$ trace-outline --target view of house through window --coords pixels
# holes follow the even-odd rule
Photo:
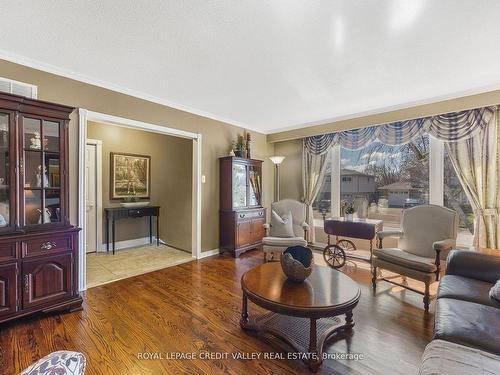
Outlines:
[[[365,214],[368,219],[379,219],[384,221],[384,228],[399,228],[403,209],[421,204],[428,203],[429,199],[429,137],[425,135],[410,143],[398,146],[391,146],[375,142],[360,150],[341,149],[341,183],[340,187],[341,201],[341,207],[351,204],[360,207],[364,206],[368,208]]]
[[[386,145],[379,142],[375,142],[359,150],[341,149],[341,165],[340,188],[341,214],[343,216],[343,207],[352,203],[359,212],[358,207],[367,207],[365,214],[366,218],[383,220],[385,229],[396,229],[400,227],[403,209],[418,205],[429,203],[429,135],[424,135],[405,145],[394,146]],[[474,222],[474,217],[472,208],[458,178],[448,155],[445,149],[444,160],[444,179],[443,184],[444,200],[444,206],[452,209],[459,213],[460,221],[457,245],[468,247],[472,245]],[[321,243],[322,236],[322,223],[323,213],[329,218],[331,211],[331,164],[329,160],[328,169],[319,193],[313,205],[317,237]]]

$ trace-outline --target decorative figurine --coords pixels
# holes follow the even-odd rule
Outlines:
[[[37,131],[36,131],[32,134],[34,134],[34,137],[30,139],[30,148],[33,149],[41,149],[41,137],[39,132]]]
[[[50,208],[45,208],[44,213],[43,223],[50,223],[51,221],[51,213],[49,209]],[[37,209],[37,210],[39,213],[39,217],[38,224],[42,224],[42,211],[41,209]]]
[[[36,177],[36,187],[42,187],[42,172],[41,174],[42,167],[40,164],[37,168]],[[47,171],[46,167],[44,167],[44,187],[50,187]]]

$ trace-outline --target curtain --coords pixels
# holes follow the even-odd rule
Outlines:
[[[498,218],[500,202],[500,195],[498,191],[500,180],[500,156],[498,144],[499,138],[499,118],[497,109],[493,121],[472,137],[462,141],[445,143],[451,161],[464,190],[474,210],[475,216],[474,246],[493,248],[498,248],[500,244],[500,231]]]
[[[316,198],[322,186],[327,168],[329,157],[330,159],[331,147],[324,154],[312,154],[305,151],[306,146],[304,141],[303,146],[302,170],[303,200],[307,207],[307,218],[306,220],[310,227],[308,234],[308,243],[315,243],[315,233],[313,211],[312,205]]]
[[[305,138],[304,145],[307,152],[313,154],[323,154],[334,145],[340,145],[344,148],[355,150],[365,147],[369,143],[377,141],[389,145],[400,145],[408,143],[427,133],[440,140],[447,142],[455,142],[470,138],[479,132],[491,122],[497,107],[486,107],[403,121],[333,133],[309,137]]]

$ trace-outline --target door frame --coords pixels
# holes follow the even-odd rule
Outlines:
[[[96,216],[97,214],[96,223],[96,252],[102,251],[102,220],[103,216],[102,195],[102,141],[94,139],[86,139],[86,145],[91,145],[96,147],[96,165],[95,169],[96,177]]]
[[[78,184],[78,224],[81,229],[79,237],[79,278],[78,283],[80,292],[86,290],[86,258],[85,254],[86,222],[85,191],[86,186],[85,175],[85,149],[87,138],[87,122],[90,121],[157,133],[167,135],[184,138],[192,140],[193,148],[193,166],[192,171],[193,175],[192,196],[192,257],[195,259],[201,259],[201,208],[202,200],[201,195],[202,173],[201,167],[202,163],[202,135],[198,133],[190,132],[168,127],[101,113],[80,108],[78,109],[79,119],[79,128],[78,147],[79,151]]]

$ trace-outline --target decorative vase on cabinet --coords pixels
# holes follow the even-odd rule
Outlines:
[[[224,157],[219,159],[220,165],[220,237],[219,253],[228,252],[235,257],[246,251],[261,247],[264,234],[264,225],[266,221],[266,211],[262,206],[262,161],[235,157]]]
[[[0,93],[0,298],[0,323],[38,312],[47,312],[61,310],[76,310],[81,308],[82,299],[78,292],[78,228],[71,225],[68,216],[69,199],[68,186],[68,138],[67,129],[72,108],[13,95]]]

